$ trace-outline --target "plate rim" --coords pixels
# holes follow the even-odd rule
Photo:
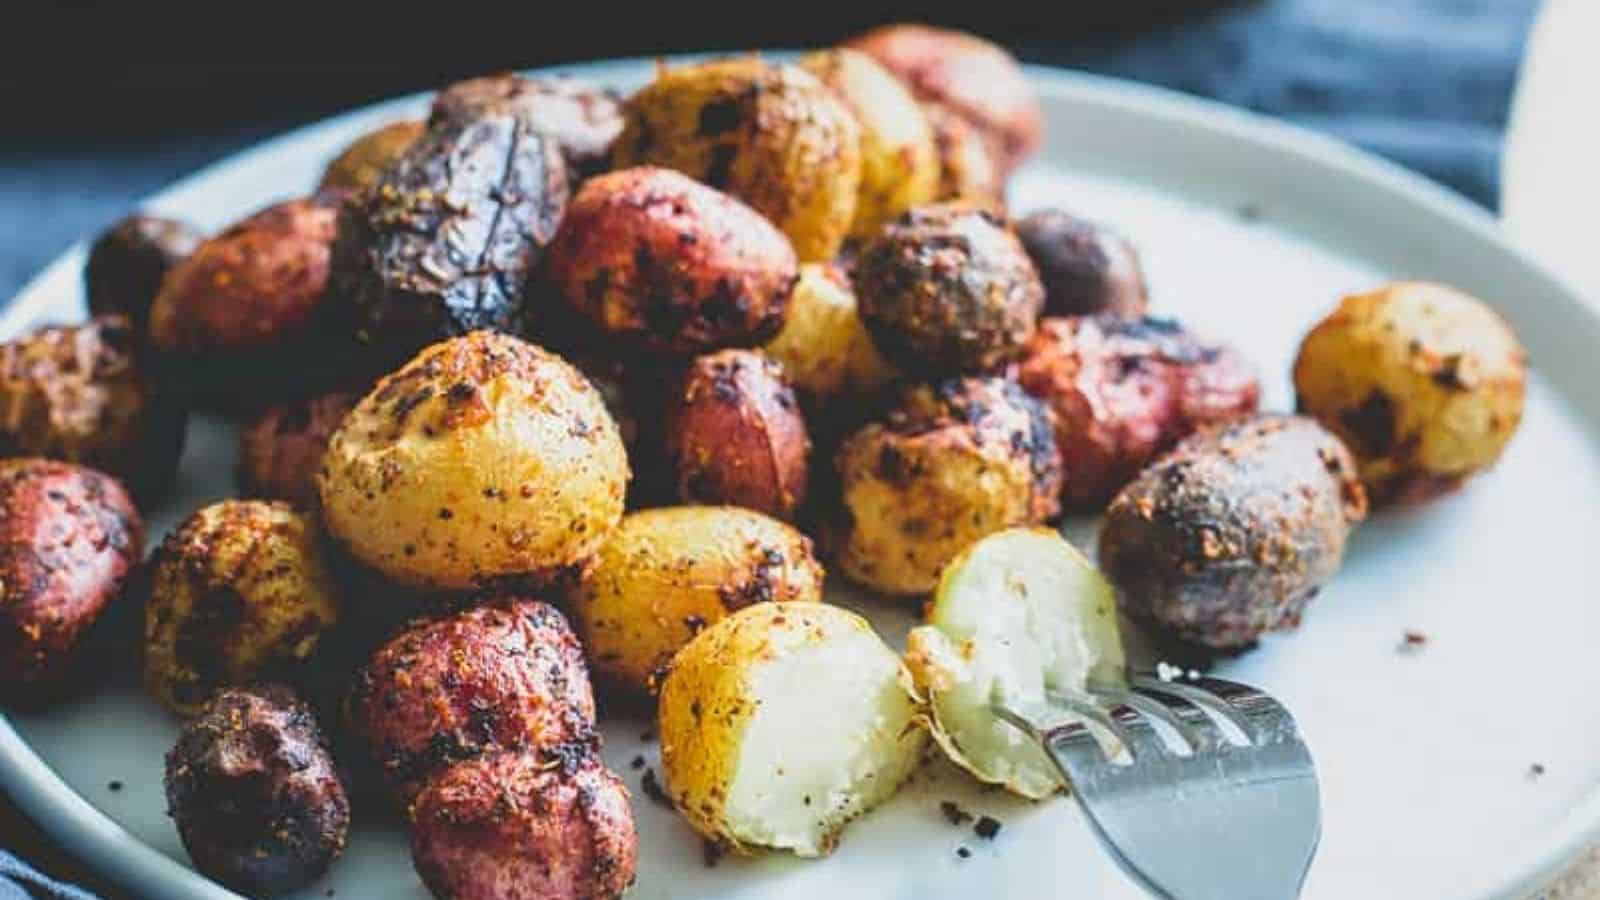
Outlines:
[[[1600,308],[1590,305],[1565,275],[1555,271],[1506,234],[1492,214],[1451,189],[1410,170],[1333,137],[1265,115],[1168,88],[1061,67],[1025,63],[1024,70],[1043,98],[1118,107],[1123,114],[1173,121],[1339,173],[1431,213],[1496,248],[1531,277],[1547,282],[1547,294],[1569,304],[1572,314],[1600,326]],[[187,900],[246,900],[218,884],[128,832],[73,789],[24,740],[0,708],[0,782],[14,802],[80,863],[135,894]],[[1575,804],[1554,832],[1556,847],[1526,852],[1519,866],[1481,886],[1476,895],[1486,900],[1512,900],[1544,886],[1600,837],[1600,791]],[[214,161],[138,200],[132,208],[142,208],[229,170],[241,168],[322,132],[391,109],[422,102],[434,92],[429,90],[392,97],[311,122]],[[0,332],[8,333],[24,323],[38,320],[66,301],[44,289],[67,269],[80,267],[88,239],[79,239],[27,281],[0,315]],[[720,54],[689,53],[607,59],[526,70],[533,75],[567,74],[602,81],[624,77],[661,62],[680,63]],[[762,55],[781,59],[800,50],[759,50]]]

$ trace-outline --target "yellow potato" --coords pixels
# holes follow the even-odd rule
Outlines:
[[[781,332],[764,347],[766,354],[779,362],[791,383],[814,410],[823,410],[836,400],[858,399],[879,390],[896,378],[898,373],[878,351],[857,312],[857,299],[848,279],[833,263],[813,263],[804,265],[789,300],[788,316]]]

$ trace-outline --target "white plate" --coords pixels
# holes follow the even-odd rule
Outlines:
[[[1600,533],[1600,395],[1592,389],[1600,321],[1561,284],[1506,247],[1488,216],[1448,192],[1344,146],[1233,110],[1126,83],[1035,68],[1031,73],[1047,112],[1047,148],[1013,185],[1018,210],[1054,202],[1121,225],[1146,253],[1156,309],[1235,341],[1262,367],[1267,407],[1291,406],[1287,370],[1301,334],[1342,295],[1398,276],[1447,280],[1485,297],[1509,316],[1529,347],[1534,366],[1525,423],[1501,466],[1460,494],[1413,512],[1380,515],[1357,531],[1344,571],[1315,602],[1300,632],[1275,638],[1221,671],[1268,688],[1295,710],[1321,764],[1326,834],[1305,893],[1308,898],[1511,898],[1534,888],[1591,836],[1600,817],[1600,705],[1590,701],[1586,668],[1600,624],[1593,542]],[[636,897],[844,898],[1138,897],[1098,849],[1071,800],[1030,805],[976,789],[946,766],[934,766],[891,804],[852,825],[836,855],[825,861],[727,859],[708,869],[687,826],[635,790],[641,851]],[[192,873],[161,802],[161,766],[176,727],[127,679],[91,701],[0,723],[0,779],[24,807],[78,852],[122,882],[163,899],[230,896]],[[381,121],[423,107],[412,97],[298,132],[201,173],[152,200],[151,207],[214,227],[311,186],[321,165],[349,138]],[[361,820],[346,857],[302,897],[423,898],[394,825]],[[196,426],[184,462],[184,495],[156,519],[163,526],[202,501],[231,493],[232,435],[213,422]],[[0,324],[8,335],[30,321],[78,316],[81,247],[44,272]],[[631,758],[656,754],[638,739],[643,722],[606,718],[607,758],[637,787]],[[943,823],[937,805],[946,798],[1001,819],[1005,829],[991,842]],[[627,88],[648,77],[649,65],[631,61],[592,67],[585,73]],[[909,619],[890,607],[844,593],[898,642]],[[1405,629],[1425,630],[1431,640],[1420,654],[1395,651]],[[1069,533],[1088,544],[1094,522],[1075,522]]]

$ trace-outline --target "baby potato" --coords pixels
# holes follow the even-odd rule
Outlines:
[[[621,99],[615,91],[569,77],[529,78],[507,72],[459,81],[441,90],[435,99],[429,117],[430,124],[467,120],[495,106],[508,109],[558,144],[574,181],[596,175],[606,167],[610,145],[622,128]]]
[[[580,571],[621,517],[630,472],[622,440],[599,392],[571,364],[537,347],[507,335],[480,331],[433,345],[383,380],[354,407],[331,438],[317,478],[322,511],[329,530],[357,560],[403,585],[444,590],[469,590],[508,583],[544,583]]]
[[[935,200],[940,178],[938,156],[931,125],[906,87],[870,56],[844,47],[815,51],[800,59],[799,65],[817,77],[841,99],[861,127],[861,181],[850,236],[865,239],[909,208]]]
[[[1293,371],[1298,411],[1315,417],[1347,443],[1358,459],[1362,480],[1375,504],[1418,502],[1453,490],[1471,476],[1493,466],[1520,425],[1526,387],[1526,353],[1508,323],[1482,301],[1444,284],[1400,281],[1368,293],[1347,297],[1303,339]]]
[[[137,212],[119,221],[100,234],[90,247],[83,275],[89,311],[94,315],[126,315],[142,333],[153,301],[167,272],[194,251],[204,238],[194,227],[183,221]]]
[[[293,674],[312,655],[323,633],[334,626],[341,614],[338,590],[324,555],[318,522],[283,503],[257,500],[226,500],[200,508],[165,539],[152,557],[144,626],[144,682],[149,693],[164,706],[183,716],[195,715],[216,688]]]
[[[846,440],[835,457],[844,513],[835,541],[839,566],[848,577],[866,587],[891,595],[922,595],[933,588],[942,567],[977,538],[1006,527],[1039,524],[1059,514],[1063,471],[1048,410],[1010,381],[998,377],[953,379],[934,385],[919,385],[906,389],[898,407],[883,420],[866,426]]]
[[[1110,314],[1125,318],[1141,317],[1148,307],[1148,294],[1138,252],[1125,237],[1104,225],[1074,216],[1058,209],[1043,209],[1030,214],[1016,223],[1016,232],[1035,265],[1045,289],[1044,314],[1055,316]]]
[[[360,398],[357,393],[338,391],[325,394],[303,397],[270,407],[239,432],[238,480],[246,493],[262,498],[284,500],[302,508],[313,508],[317,502],[316,473],[332,435]]]
[[[988,210],[1001,217],[1006,213],[1005,176],[982,135],[970,122],[941,103],[923,102],[922,108],[933,132],[940,173],[935,199],[942,202],[958,201]]]
[[[847,822],[890,797],[919,764],[928,734],[914,724],[921,710],[906,667],[863,618],[842,608],[820,603],[786,603],[749,606],[702,631],[675,657],[661,687],[657,719],[666,789],[675,807],[702,836],[746,855],[767,847],[814,858],[832,853]]]
[[[768,218],[789,237],[801,263],[833,259],[854,220],[862,172],[861,127],[843,103],[809,72],[792,65],[767,63],[752,55],[660,69],[655,80],[628,99],[624,106],[624,128],[612,147],[612,161],[617,168],[646,164],[668,167],[735,196]]]
[[[862,247],[851,273],[861,315],[879,349],[893,363],[909,373],[932,376],[993,371],[1021,354],[1024,345],[1032,336],[1045,298],[1042,284],[1021,243],[995,215],[963,204],[936,204],[909,210]]]
[[[789,297],[798,276],[794,249],[772,224],[746,205],[671,169],[643,166],[607,173],[584,182],[548,248],[545,275],[570,305],[604,334],[658,351],[683,354],[722,347],[760,344],[782,327]]]
[[[366,133],[344,148],[327,166],[318,185],[318,191],[346,191],[353,192],[370,188],[377,183],[385,169],[403,154],[422,134],[425,129],[423,121],[409,119],[391,122]]]
[[[855,402],[880,390],[899,376],[878,350],[859,315],[856,295],[843,269],[835,263],[810,263],[800,266],[800,275],[791,295],[786,320],[780,333],[762,348],[766,355],[778,362],[810,413],[829,412],[828,418],[838,413],[837,402]]]
[[[592,571],[580,586],[570,607],[595,673],[608,686],[635,696],[646,696],[674,654],[705,627],[750,604],[766,602],[821,602],[824,572],[814,556],[811,540],[786,524],[756,512],[734,507],[682,506],[644,510],[627,515],[602,548]]]

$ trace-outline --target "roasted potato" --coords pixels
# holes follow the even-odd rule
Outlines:
[[[833,851],[847,822],[891,796],[919,764],[927,733],[914,725],[920,709],[906,667],[863,618],[845,609],[821,603],[755,604],[703,630],[674,659],[662,685],[657,720],[666,790],[674,805],[700,835],[745,854],[768,847],[811,858]]]
[[[1266,632],[1296,627],[1309,600],[1340,566],[1348,534],[1366,515],[1366,499],[1352,455],[1339,439],[1308,417],[1263,415],[1197,432],[1157,459],[1115,497],[1107,511],[1099,540],[1099,565],[1116,587],[1121,607],[1130,617],[1191,643],[1222,650],[1247,648]]]
[[[661,69],[654,81],[625,101],[623,130],[612,147],[613,164],[619,167],[649,164],[673,168],[738,198],[771,220],[788,236],[801,262],[827,261],[835,255],[853,223],[862,173],[861,129],[848,109],[815,76],[793,65],[766,63],[753,55]]]
[[[498,898],[527,898],[541,900],[605,900],[621,896],[633,882],[638,854],[630,794],[620,778],[592,757],[553,767],[534,755],[504,752],[455,765],[430,781],[416,801],[411,831],[411,853],[416,870],[435,897],[444,900],[494,900]]]
[[[152,304],[167,272],[192,253],[202,243],[203,235],[187,222],[140,212],[119,221],[100,234],[90,247],[83,275],[88,307],[92,315],[126,315],[142,333]]]
[[[844,270],[834,263],[811,263],[800,266],[800,274],[789,300],[787,316],[781,332],[763,347],[765,354],[779,363],[810,414],[825,419],[839,415],[838,403],[852,403],[878,392],[899,376],[878,350],[859,315],[857,298]]]
[[[165,787],[168,811],[197,870],[233,890],[252,896],[274,895],[300,888],[325,873],[344,849],[350,820],[350,803],[312,709],[283,684],[223,688],[211,698],[197,718],[186,724],[165,760]]]
[[[794,249],[773,225],[746,205],[671,169],[643,166],[608,173],[583,183],[549,248],[545,275],[570,305],[605,335],[653,350],[682,354],[729,346],[753,346],[773,336],[781,328],[798,272]]]
[[[103,473],[68,463],[34,458],[0,459],[0,694],[10,697],[61,684],[70,674],[84,636],[110,602],[119,597],[143,553],[144,525],[131,499],[119,483]]]
[[[406,152],[423,134],[425,127],[423,121],[406,119],[391,122],[364,134],[343,149],[326,167],[318,185],[318,191],[341,191],[356,192],[376,185],[385,169]]]
[[[1076,217],[1058,209],[1045,209],[1029,214],[1016,223],[1015,230],[1038,271],[1045,290],[1044,314],[1054,316],[1110,314],[1129,319],[1145,314],[1148,304],[1148,293],[1139,254],[1129,239],[1103,224]]]
[[[1051,408],[1065,472],[1065,504],[1075,510],[1097,510],[1154,457],[1200,427],[1244,417],[1256,411],[1260,393],[1256,369],[1228,346],[1188,332],[1174,321],[1147,317],[1127,320],[1108,315],[1096,317],[1045,318],[1016,371],[1022,388]]]
[[[576,753],[586,755],[596,747],[594,699],[580,644],[561,613],[548,604],[532,599],[506,598],[431,620],[422,620],[383,644],[359,672],[346,708],[349,724],[364,740],[384,779],[403,803],[410,804],[427,779],[460,762],[503,749],[533,755],[543,764]]]
[[[1452,490],[1467,478],[1494,465],[1520,425],[1526,387],[1526,353],[1508,323],[1481,301],[1444,284],[1401,282],[1347,298],[1303,339],[1293,371],[1298,411],[1315,417],[1347,443],[1357,456],[1362,480],[1375,504],[1415,502]]]
[[[429,116],[430,125],[469,119],[497,106],[511,110],[538,131],[556,142],[564,157],[570,176],[576,180],[597,174],[606,167],[610,144],[622,130],[621,98],[615,91],[574,78],[562,77],[532,79],[509,73],[499,73],[454,83],[438,93]]]
[[[1033,335],[1045,296],[1039,278],[1021,243],[995,215],[963,204],[940,204],[916,208],[901,216],[863,246],[851,273],[860,306],[860,314],[878,347],[890,361],[909,373],[931,377],[992,371],[1020,355],[1025,344]]]
[[[909,208],[935,201],[940,179],[939,159],[931,126],[915,99],[904,85],[870,56],[850,49],[834,48],[809,53],[798,62],[840,98],[861,127],[861,181],[850,236],[868,238]]]
[[[298,398],[270,407],[239,432],[238,482],[247,494],[261,498],[283,500],[302,508],[313,508],[317,502],[316,473],[332,436],[361,397],[345,390]]]
[[[1027,716],[1049,709],[1048,690],[1082,696],[1089,682],[1115,685],[1125,680],[1124,659],[1112,587],[1072,545],[1053,529],[1016,528],[997,532],[975,542],[944,567],[923,624],[908,634],[906,660],[920,692],[929,700],[926,725],[947,755],[983,782],[1002,785],[1018,795],[1039,800],[1062,788],[1056,769],[1035,742],[992,713],[996,701]]]
[[[919,385],[906,389],[898,406],[883,421],[869,424],[846,440],[835,459],[845,513],[832,542],[841,571],[864,586],[891,595],[921,595],[934,588],[940,568],[979,537],[1007,527],[1042,523],[1060,512],[1062,466],[1048,410],[1011,382],[997,377],[952,379],[935,385]]]
[[[1005,175],[982,135],[970,122],[943,104],[924,102],[921,107],[934,135],[936,152],[939,159],[940,177],[935,197],[940,201],[958,201],[989,210],[998,216],[1005,216],[1007,208]]]
[[[355,558],[401,584],[445,590],[471,590],[509,582],[546,583],[581,569],[621,518],[630,471],[621,437],[598,391],[570,363],[508,335],[476,332],[432,346],[382,381],[356,405],[332,437],[317,478],[321,507],[329,530]]]
[[[942,104],[962,116],[981,133],[1004,174],[1008,174],[1036,150],[1042,139],[1042,112],[1032,88],[1015,59],[1002,48],[976,35],[918,24],[883,25],[844,43],[873,57],[906,82],[917,98]]]
[[[120,478],[143,502],[155,499],[172,483],[186,438],[187,406],[147,371],[143,341],[129,319],[122,315],[103,315],[82,324],[42,328],[0,345],[0,457],[38,456],[81,463]]]
[[[762,514],[741,508],[684,506],[652,509],[628,514],[601,549],[594,568],[580,586],[571,603],[574,619],[597,678],[610,687],[638,697],[653,691],[656,679],[676,652],[705,627],[750,604],[771,601],[821,602],[824,572],[813,554],[811,540],[791,527]]]

